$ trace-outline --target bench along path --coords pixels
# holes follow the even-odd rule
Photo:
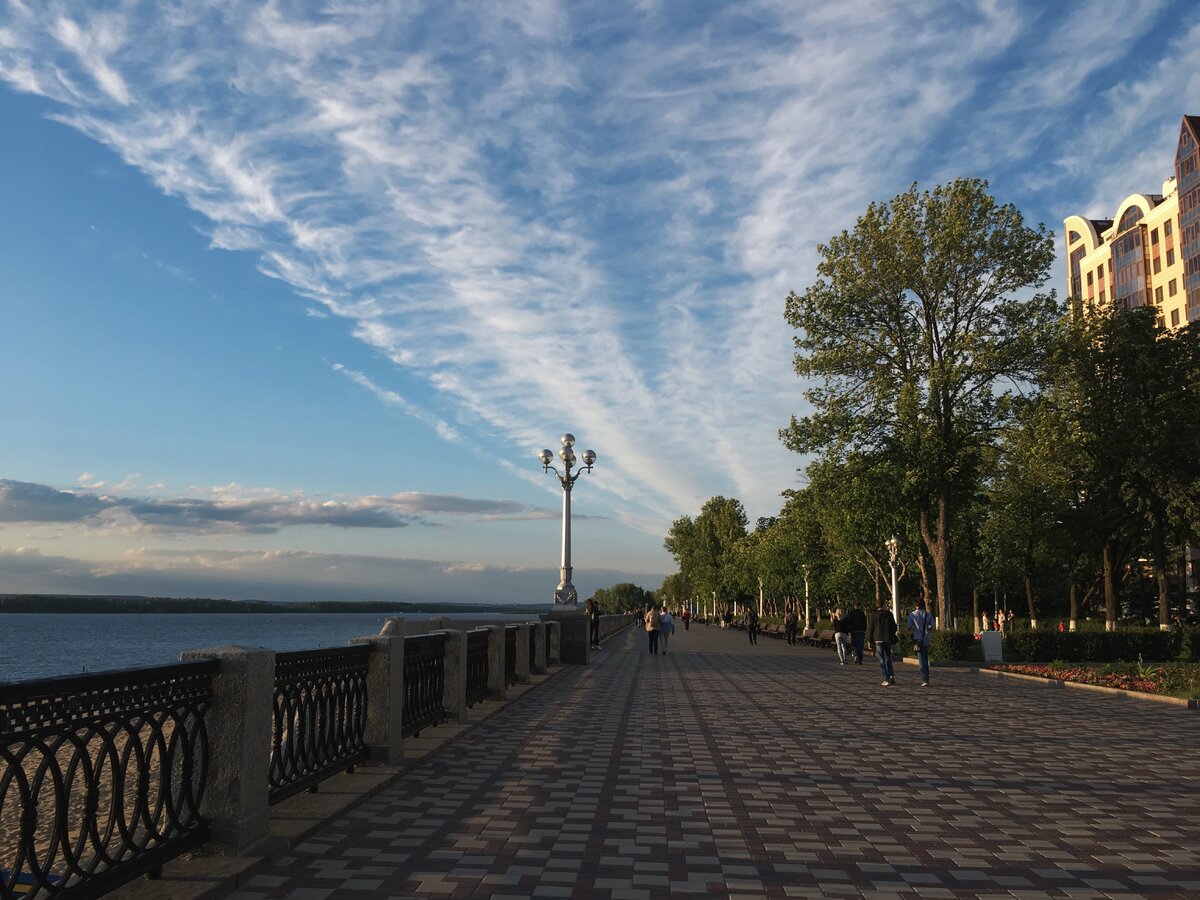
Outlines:
[[[1182,708],[934,669],[932,688],[921,689],[915,667],[897,666],[897,686],[883,689],[875,664],[840,667],[833,651],[793,647],[765,637],[753,648],[744,633],[695,626],[672,637],[669,656],[647,656],[644,633],[629,630],[609,642],[594,665],[562,672],[297,848],[259,868],[234,898],[480,897],[849,896],[1079,897],[1200,895],[1200,714]]]

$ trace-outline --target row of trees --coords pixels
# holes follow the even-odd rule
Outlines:
[[[998,205],[983,182],[967,178],[920,193],[915,186],[886,204],[872,204],[854,227],[821,246],[817,282],[786,299],[785,319],[797,330],[795,367],[811,410],[780,433],[787,447],[810,456],[805,488],[785,492],[783,510],[750,530],[740,502],[716,496],[696,516],[677,519],[664,542],[680,567],[662,588],[666,596],[750,601],[761,590],[778,608],[802,596],[806,572],[813,592],[828,602],[888,589],[887,538],[899,536],[906,592],[920,591],[944,618],[965,611],[962,596],[969,592],[977,619],[981,592],[1022,593],[1035,628],[1041,611],[1077,619],[1102,601],[1106,621],[1112,629],[1122,607],[1138,616],[1156,604],[1159,623],[1168,624],[1172,600],[1181,598],[1184,546],[1200,539],[1200,324],[1166,330],[1152,306],[1117,313],[1077,307],[1068,316],[1052,291],[1043,292],[1053,259],[1053,239],[1044,226],[1029,228],[1013,205]]]

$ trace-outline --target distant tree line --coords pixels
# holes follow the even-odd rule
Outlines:
[[[897,536],[904,596],[925,598],[941,616],[977,617],[1001,594],[1032,621],[1102,616],[1110,629],[1121,618],[1168,624],[1185,600],[1184,548],[1200,541],[1200,323],[1168,330],[1154,306],[1126,310],[1088,309],[1072,297],[1070,314],[1045,287],[1053,257],[1053,237],[1044,226],[1027,227],[1015,207],[997,204],[982,181],[963,179],[920,193],[915,186],[886,204],[872,204],[855,225],[820,247],[816,282],[786,299],[785,318],[796,331],[794,366],[810,408],[780,433],[786,446],[809,457],[804,488],[786,491],[779,516],[759,520],[751,531],[739,501],[715,496],[694,516],[675,520],[664,541],[680,568],[662,588],[684,599],[750,602],[761,594],[773,610],[802,600],[805,582],[823,607],[890,592],[889,537]]]

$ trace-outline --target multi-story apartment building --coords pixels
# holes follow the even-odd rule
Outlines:
[[[1173,327],[1200,319],[1200,116],[1183,116],[1175,160],[1175,174],[1163,182],[1161,194],[1133,194],[1121,201],[1112,220],[1095,220],[1073,215],[1064,220],[1067,249],[1067,295],[1074,303],[1086,306],[1128,308],[1153,305],[1162,324]]]

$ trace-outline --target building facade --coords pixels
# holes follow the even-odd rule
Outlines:
[[[1077,307],[1129,309],[1144,306],[1156,307],[1160,323],[1173,328],[1200,319],[1200,116],[1183,116],[1175,158],[1175,175],[1164,180],[1161,194],[1134,194],[1122,200],[1112,220],[1095,220],[1073,215],[1063,220],[1066,239],[1067,295]]]

